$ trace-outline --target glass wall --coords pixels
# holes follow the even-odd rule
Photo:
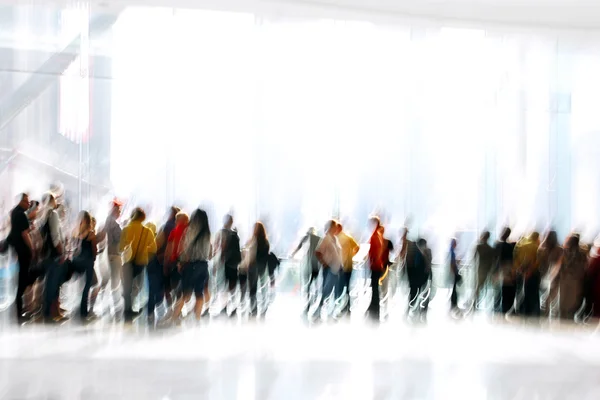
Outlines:
[[[175,202],[190,208],[200,204],[209,209],[215,230],[223,214],[233,209],[243,240],[257,217],[265,221],[277,250],[285,255],[309,226],[321,227],[328,217],[338,217],[354,235],[366,241],[366,220],[372,212],[381,215],[393,239],[401,226],[408,224],[412,235],[427,235],[441,258],[449,236],[462,232],[471,237],[486,227],[495,233],[502,224],[514,225],[516,234],[535,228],[542,230],[554,225],[562,236],[575,227],[591,238],[600,227],[599,158],[600,118],[595,111],[600,81],[595,74],[600,64],[600,51],[572,32],[520,32],[498,29],[467,29],[441,24],[380,23],[366,20],[325,19],[202,10],[178,10],[159,8],[127,8],[110,30],[110,151],[108,155],[112,193],[151,205],[153,218],[159,219],[168,205]],[[61,92],[81,97],[86,88],[66,90]],[[89,48],[97,45],[91,34]],[[63,97],[59,104],[74,104]]]

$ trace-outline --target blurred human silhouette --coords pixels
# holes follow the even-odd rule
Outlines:
[[[141,288],[141,278],[146,267],[150,260],[152,255],[156,253],[156,243],[153,232],[142,224],[146,217],[145,211],[138,207],[133,212],[129,224],[123,229],[119,249],[122,252],[129,248],[130,253],[122,269],[123,294],[124,302],[124,316],[126,320],[131,320],[140,313],[133,310],[133,300],[139,292]]]
[[[205,294],[205,290],[209,277],[208,266],[208,262],[213,256],[213,251],[211,241],[211,236],[208,217],[205,211],[201,209],[198,209],[193,212],[188,225],[181,242],[181,249],[178,266],[181,274],[182,295],[178,300],[174,308],[173,319],[178,322],[184,305],[191,299],[193,293],[195,296],[195,304],[194,308],[196,319],[200,319],[202,314],[204,303],[209,300]]]
[[[270,244],[267,237],[265,226],[260,222],[256,222],[254,226],[253,235],[246,247],[248,248],[248,270],[247,274],[248,278],[249,293],[250,299],[250,314],[253,316],[257,315],[258,311],[257,296],[258,290],[258,286],[264,277],[266,271],[270,249]]]
[[[73,266],[75,271],[83,276],[85,282],[81,297],[80,308],[80,316],[83,320],[87,320],[90,315],[88,307],[89,297],[89,293],[95,277],[94,265],[97,254],[97,245],[96,236],[92,226],[91,217],[88,211],[82,211],[79,216],[79,226],[73,234],[78,244],[76,256],[73,259]]]
[[[540,246],[538,252],[538,259],[541,282],[546,282],[546,285],[542,291],[543,293],[541,307],[541,311],[544,315],[549,316],[552,308],[556,306],[557,302],[558,288],[558,281],[556,277],[559,271],[563,256],[563,249],[559,244],[556,231],[549,231]]]
[[[23,321],[23,296],[29,283],[29,270],[33,254],[33,246],[29,235],[30,223],[25,213],[29,207],[29,195],[23,192],[19,197],[19,201],[15,208],[11,211],[11,228],[7,242],[14,249],[17,256],[17,260],[19,265],[18,286],[15,300],[17,317],[19,321]]]
[[[227,284],[228,295],[229,293],[227,304],[232,307],[231,316],[236,314],[237,306],[233,300],[233,297],[236,291],[239,279],[238,274],[238,266],[242,260],[239,237],[237,233],[233,228],[233,217],[227,213],[223,220],[223,227],[216,235],[214,248],[218,259],[218,263],[222,266]]]
[[[591,313],[592,317],[597,319],[600,318],[600,235],[595,242],[590,253],[589,265],[586,272],[585,285],[585,292],[588,312]]]
[[[475,296],[475,306],[481,304],[482,298],[481,294],[492,272],[495,259],[495,253],[493,248],[489,245],[490,233],[489,231],[483,231],[474,250],[474,260],[476,265]]]
[[[410,290],[409,293],[407,314],[411,308],[423,316],[426,314],[430,298],[430,293],[426,293],[426,289],[428,282],[431,278],[431,269],[432,255],[425,239],[421,237],[416,243],[406,239],[406,261],[405,266]]]
[[[457,239],[452,238],[450,242],[449,255],[449,270],[452,283],[452,290],[450,299],[451,303],[451,310],[458,310],[458,300],[457,285],[462,282],[462,278],[459,272],[459,262],[456,255]]]
[[[338,281],[338,274],[342,267],[342,254],[340,245],[336,235],[337,233],[337,223],[333,220],[329,220],[325,226],[325,235],[318,245],[315,251],[317,258],[323,267],[322,270],[322,290],[319,308],[316,315],[320,315],[321,308],[327,298],[331,296]]]
[[[307,297],[304,312],[307,313],[310,307],[310,294],[312,285],[316,282],[320,269],[320,264],[316,254],[316,250],[322,238],[318,236],[314,227],[311,227],[303,237],[298,245],[291,255],[291,259],[306,245],[306,252],[301,263],[301,279],[303,288],[306,292]]]
[[[500,237],[495,246],[495,254],[497,258],[496,265],[496,279],[499,283],[500,287],[500,293],[496,300],[495,309],[497,312],[508,313],[512,308],[514,304],[516,291],[516,275],[513,266],[513,260],[515,244],[508,241],[512,232],[510,228],[505,227],[502,232]]]
[[[525,316],[540,316],[540,300],[539,296],[540,284],[540,280],[539,263],[537,258],[539,246],[539,232],[532,232],[531,234],[521,239],[516,245],[514,255],[514,261],[517,274],[522,282],[523,297],[518,312]]]
[[[342,270],[339,274],[339,280],[336,286],[336,298],[339,300],[343,294],[345,288],[348,295],[348,300],[343,311],[350,311],[350,285],[353,269],[353,258],[359,251],[360,247],[353,237],[343,230],[343,226],[339,223],[337,226],[337,238],[341,247],[342,263]]]
[[[119,249],[119,245],[121,238],[122,229],[118,221],[121,215],[122,209],[122,203],[115,198],[111,203],[111,209],[109,214],[102,229],[98,234],[99,240],[106,239],[106,249],[108,258],[110,273],[110,279],[112,299],[115,306],[118,304],[118,291],[121,285],[122,265],[122,258]]]
[[[368,310],[369,317],[374,321],[379,322],[380,320],[380,296],[379,283],[385,269],[384,260],[384,246],[386,243],[384,240],[381,228],[381,223],[379,217],[371,217],[369,220],[369,225],[372,231],[372,234],[369,242],[370,246],[368,256],[371,275],[371,301]]]
[[[567,239],[564,248],[564,256],[558,273],[559,303],[559,318],[567,320],[573,320],[576,313],[582,304],[583,296],[585,273],[587,265],[587,254],[580,246],[579,234],[571,234]]]

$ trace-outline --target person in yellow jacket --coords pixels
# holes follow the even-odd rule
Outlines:
[[[536,317],[540,315],[540,299],[539,295],[540,283],[540,275],[538,257],[538,251],[540,243],[538,232],[533,232],[528,236],[523,238],[517,243],[514,253],[514,266],[516,275],[522,278],[523,284],[523,299],[519,310],[523,315]]]
[[[141,287],[143,272],[148,263],[151,256],[156,253],[157,249],[155,240],[155,236],[151,229],[143,225],[146,216],[144,211],[140,208],[135,208],[132,214],[130,223],[123,229],[119,247],[120,252],[127,254],[122,270],[122,275],[124,306],[124,316],[126,320],[131,320],[140,312],[134,312],[132,306],[132,300],[139,292]]]

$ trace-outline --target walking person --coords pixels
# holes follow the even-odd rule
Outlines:
[[[530,317],[536,317],[540,315],[540,299],[539,295],[540,287],[540,278],[539,263],[537,258],[539,247],[539,235],[536,231],[529,235],[518,242],[515,248],[514,260],[517,273],[522,281],[523,296],[519,311],[522,315]]]
[[[600,237],[597,237],[590,252],[590,258],[585,278],[585,295],[587,305],[587,309],[592,318],[596,319],[600,319]]]
[[[549,231],[540,246],[538,252],[538,259],[541,281],[546,283],[541,304],[541,310],[545,316],[550,316],[553,310],[557,308],[558,300],[558,281],[557,276],[563,256],[563,249],[559,244],[556,231]]]
[[[268,257],[270,249],[270,245],[267,236],[266,230],[264,226],[261,222],[257,222],[254,227],[253,235],[250,241],[247,245],[248,249],[248,280],[250,300],[250,312],[251,316],[257,315],[258,311],[257,299],[258,285],[261,283],[267,269]]]
[[[29,271],[33,254],[33,246],[29,235],[30,225],[26,212],[29,207],[29,195],[23,192],[19,197],[19,201],[15,208],[10,212],[11,228],[8,237],[8,242],[15,252],[19,266],[18,285],[15,301],[17,320],[23,323],[26,319],[23,315],[23,296],[27,287],[30,283],[29,276]]]
[[[407,316],[412,308],[420,314],[425,311],[430,299],[424,295],[430,296],[424,292],[431,272],[431,250],[427,247],[427,243],[425,239],[419,239],[417,243],[409,240],[405,241],[405,265],[409,286],[409,295],[407,309]]]
[[[451,311],[459,311],[458,300],[457,285],[462,282],[462,278],[459,272],[459,262],[456,256],[457,240],[453,237],[450,242],[449,257],[449,266],[450,274],[452,282],[451,303]]]
[[[474,259],[476,267],[476,276],[474,302],[474,308],[477,309],[482,305],[483,301],[482,292],[483,292],[492,272],[495,259],[495,252],[493,247],[489,245],[490,231],[485,231],[481,234],[474,251]]]
[[[332,293],[338,280],[338,274],[342,266],[342,255],[340,245],[336,236],[337,232],[337,223],[333,220],[329,220],[325,226],[325,235],[315,250],[316,256],[322,266],[322,291],[317,316],[321,315],[321,309],[325,301]]]
[[[587,254],[580,246],[579,235],[573,234],[568,237],[564,247],[564,256],[558,273],[559,303],[559,316],[561,319],[573,321],[576,314],[582,304],[584,292],[584,282],[587,263]]]
[[[383,269],[382,275],[379,279],[378,283],[380,294],[380,305],[384,307],[386,317],[389,312],[389,301],[388,292],[390,276],[389,272],[391,264],[390,255],[393,250],[393,243],[385,237],[385,230],[383,226],[380,226],[379,228],[383,241],[382,253],[381,254]]]
[[[129,248],[130,254],[122,269],[123,296],[124,302],[124,317],[126,321],[130,321],[139,314],[139,311],[133,312],[133,299],[138,294],[141,287],[141,277],[149,261],[151,255],[156,254],[156,244],[153,233],[143,223],[146,217],[145,211],[138,207],[134,209],[129,223],[123,230],[119,247],[119,251],[122,252]]]
[[[60,322],[66,318],[60,312],[59,300],[60,288],[63,283],[70,274],[66,260],[66,253],[64,239],[59,215],[57,210],[58,206],[55,196],[51,193],[48,193],[43,196],[43,203],[45,206],[45,212],[41,232],[43,242],[42,247],[41,257],[46,278],[44,294],[43,316],[49,322]]]
[[[353,258],[359,251],[360,247],[353,237],[344,231],[342,224],[337,224],[337,238],[340,245],[342,258],[342,270],[339,274],[339,280],[336,286],[336,298],[339,302],[345,290],[348,297],[342,312],[350,312],[350,286],[353,270]]]
[[[306,297],[304,309],[304,313],[307,314],[310,308],[311,302],[310,296],[313,285],[317,280],[320,269],[320,264],[316,254],[316,250],[322,239],[316,232],[315,228],[311,227],[303,237],[298,245],[289,258],[292,258],[306,245],[306,252],[301,262],[301,270],[302,290],[306,293]]]
[[[509,312],[514,305],[516,292],[516,277],[513,265],[515,243],[508,241],[512,232],[509,227],[504,228],[500,237],[495,246],[495,254],[497,258],[496,265],[496,279],[500,287],[500,291],[495,303],[495,311],[505,314]]]
[[[148,292],[147,317],[150,324],[154,323],[155,319],[155,310],[157,305],[161,303],[164,299],[165,280],[164,279],[163,267],[159,260],[157,254],[155,254],[150,256],[150,260],[147,267],[148,285]],[[149,222],[144,225],[149,229],[156,240],[156,225],[150,222]]]
[[[32,245],[32,259],[29,270],[29,286],[24,296],[24,319],[34,318],[41,316],[43,293],[43,281],[45,274],[40,257],[42,245],[42,240],[40,228],[40,222],[41,218],[38,218],[41,204],[37,201],[30,201],[29,208],[26,213],[28,219],[30,224],[29,234]]]
[[[97,234],[100,241],[106,238],[106,250],[108,259],[110,274],[111,296],[114,308],[116,311],[119,301],[118,291],[121,286],[122,268],[122,257],[119,247],[121,239],[122,230],[118,221],[122,212],[122,203],[116,199],[111,202],[111,209],[109,214],[106,219],[103,229]]]
[[[156,238],[157,248],[157,252],[156,257],[163,270],[162,274],[163,278],[164,298],[169,308],[172,306],[173,301],[172,296],[172,292],[177,286],[179,282],[176,278],[176,266],[172,265],[166,255],[169,237],[176,226],[176,218],[181,209],[175,206],[170,207],[169,214],[166,221],[159,231]]]
[[[94,265],[97,253],[97,249],[96,236],[92,228],[91,215],[86,211],[82,211],[79,216],[79,225],[75,233],[75,238],[78,243],[76,256],[73,259],[73,269],[84,277],[85,284],[82,292],[80,306],[80,316],[83,321],[89,320],[90,314],[88,308],[90,290],[95,276]]]
[[[167,289],[170,293],[167,297],[167,300],[170,296],[172,300],[177,298],[180,293],[181,275],[178,266],[179,257],[183,248],[180,245],[189,223],[189,217],[184,211],[179,211],[175,217],[175,226],[170,232],[167,238],[167,242],[164,259],[164,272],[168,280]]]
[[[178,266],[182,279],[182,295],[178,300],[175,306],[173,317],[174,321],[179,321],[183,307],[191,298],[193,293],[195,296],[195,303],[194,310],[197,321],[201,318],[204,301],[204,292],[209,278],[208,267],[208,261],[212,258],[213,254],[210,229],[206,212],[201,209],[196,209],[192,215],[188,226],[185,231],[181,244],[182,250],[180,254]]]
[[[371,275],[371,301],[368,310],[369,317],[374,321],[379,322],[380,320],[380,299],[379,282],[384,272],[384,262],[383,258],[385,241],[382,234],[380,218],[376,217],[372,217],[369,221],[369,224],[373,232],[370,239],[370,245],[368,257]]]
[[[239,279],[238,274],[238,269],[239,265],[242,260],[240,246],[240,240],[237,232],[233,230],[233,217],[227,213],[223,220],[223,228],[219,231],[215,240],[215,247],[216,257],[224,270],[225,279],[227,284],[228,298],[224,309],[231,308],[230,316],[234,316],[237,311],[237,305],[235,304],[234,297],[236,292]]]

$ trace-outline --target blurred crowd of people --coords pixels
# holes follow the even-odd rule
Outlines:
[[[275,292],[275,273],[281,261],[272,251],[265,227],[261,222],[256,222],[250,239],[242,246],[231,215],[224,215],[222,228],[212,235],[207,212],[199,208],[188,214],[175,206],[171,208],[162,227],[147,221],[145,211],[138,207],[122,219],[123,205],[118,199],[111,202],[109,215],[100,227],[89,211],[81,211],[75,224],[69,223],[59,195],[50,191],[38,203],[23,192],[10,215],[10,233],[0,245],[1,252],[13,249],[19,267],[15,306],[19,322],[30,321],[60,322],[68,318],[60,302],[61,286],[73,280],[80,280],[82,288],[78,298],[78,315],[85,323],[101,317],[94,308],[100,293],[111,299],[110,314],[131,321],[144,311],[134,300],[147,279],[148,297],[145,314],[150,324],[178,324],[187,313],[201,319],[215,295],[223,294],[227,300],[221,304],[221,312],[231,317],[243,313],[253,316],[264,313]],[[539,232],[532,232],[512,242],[510,228],[504,228],[495,244],[490,244],[491,233],[483,232],[466,263],[457,256],[458,239],[451,239],[444,267],[450,279],[450,309],[459,310],[459,286],[464,286],[465,265],[473,266],[474,275],[470,309],[480,309],[492,297],[493,311],[501,314],[513,313],[528,317],[556,317],[573,321],[578,315],[600,317],[600,256],[598,246],[581,244],[578,234],[570,234],[561,247],[556,232],[548,231],[541,241]],[[368,222],[371,235],[360,256],[361,246],[337,220],[331,219],[325,224],[322,237],[314,227],[309,229],[290,256],[303,251],[300,273],[306,296],[304,313],[313,318],[336,318],[353,313],[351,287],[360,263],[370,300],[367,313],[374,321],[382,320],[381,308],[387,306],[398,291],[401,281],[409,283],[407,314],[426,317],[429,304],[441,284],[433,284],[432,253],[425,238],[408,240],[408,229],[404,228],[396,246],[387,238],[384,226],[378,217],[371,217]],[[98,256],[104,252],[107,268],[98,267]],[[259,307],[258,297],[266,299],[264,307]],[[219,276],[223,276],[223,284],[216,284]],[[158,305],[167,311],[159,315]],[[336,307],[323,307],[328,302]]]
[[[570,234],[561,246],[556,231],[549,230],[541,241],[538,231],[523,235],[515,242],[511,240],[512,230],[505,226],[495,243],[490,243],[491,233],[484,231],[464,261],[457,254],[458,242],[456,238],[450,239],[447,257],[440,267],[443,271],[433,283],[432,252],[425,238],[420,237],[413,241],[408,239],[408,228],[403,228],[396,249],[384,234],[385,230],[378,218],[374,217],[369,220],[372,233],[368,244],[369,248],[364,264],[370,272],[370,285],[371,299],[367,312],[376,322],[381,320],[380,307],[387,307],[397,293],[402,281],[408,284],[407,314],[425,319],[429,305],[439,287],[450,288],[450,310],[457,313],[485,310],[500,314],[515,314],[525,317],[550,317],[574,321],[600,317],[600,244],[582,244],[577,233]],[[353,259],[361,247],[344,230],[339,222],[332,220],[326,225],[324,238],[320,238],[314,229],[309,230],[296,251],[305,245],[307,249],[305,282],[310,287],[321,270],[323,278],[322,296],[319,305],[323,305],[324,297],[331,294],[341,306],[334,312],[348,311],[350,298],[341,296],[350,291],[350,282],[357,260]],[[335,243],[339,248],[339,258],[334,258],[330,243]],[[464,276],[470,276],[469,282],[465,282]],[[463,298],[459,308],[459,293]]]
[[[134,300],[141,290],[146,278],[148,283],[147,315],[149,322],[168,323],[179,323],[186,304],[194,297],[193,314],[199,319],[207,310],[206,304],[211,299],[209,277],[217,276],[218,269],[225,278],[227,290],[232,296],[224,309],[230,316],[235,315],[240,301],[234,301],[234,295],[239,292],[242,299],[249,298],[248,313],[256,316],[258,284],[265,277],[270,282],[266,290],[272,290],[275,282],[274,275],[280,261],[271,251],[265,228],[261,222],[256,222],[252,238],[242,247],[230,215],[225,215],[223,228],[212,236],[206,211],[198,208],[189,215],[175,206],[171,208],[164,224],[158,230],[154,223],[146,221],[146,215],[143,209],[137,206],[121,224],[122,203],[117,200],[112,201],[109,214],[101,228],[97,230],[97,221],[88,211],[80,211],[75,226],[70,227],[55,193],[47,192],[40,201],[30,201],[28,194],[20,194],[18,204],[10,213],[10,233],[0,246],[3,253],[13,248],[19,267],[15,306],[18,322],[35,321],[59,322],[68,318],[60,303],[61,286],[73,279],[80,279],[83,283],[79,305],[79,317],[87,323],[101,317],[94,312],[95,301],[101,293],[109,293],[112,298],[111,316],[120,315],[128,322],[142,314],[142,308],[135,309]],[[101,253],[106,253],[108,268],[103,272],[96,260]],[[157,304],[164,304],[169,311],[155,322]]]

